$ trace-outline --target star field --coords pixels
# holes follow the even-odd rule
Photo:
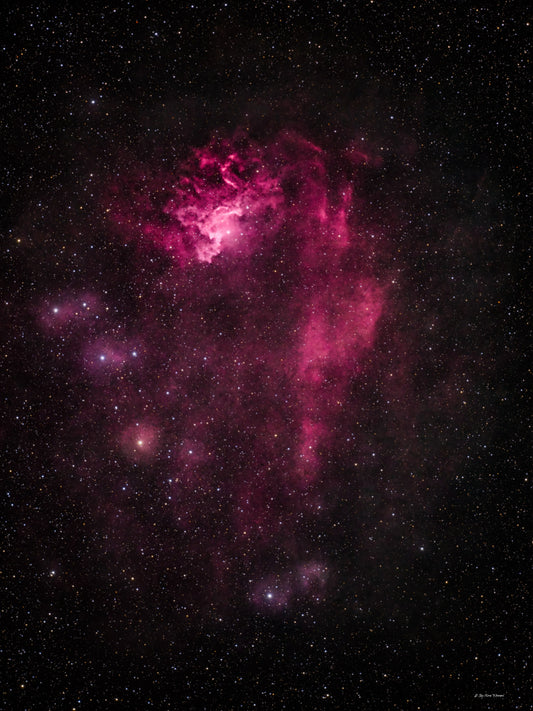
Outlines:
[[[309,709],[524,708],[528,694],[528,490],[527,365],[529,239],[527,235],[529,18],[516,5],[448,7],[437,3],[323,2],[308,10],[301,2],[228,3],[94,5],[78,13],[36,3],[7,11],[3,32],[2,291],[2,581],[2,697],[6,708]]]

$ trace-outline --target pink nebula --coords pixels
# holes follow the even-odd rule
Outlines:
[[[131,460],[141,462],[149,461],[157,452],[158,438],[158,430],[156,426],[150,422],[144,421],[136,421],[127,426],[120,434],[119,439],[122,452]]]
[[[132,281],[143,285],[143,296],[127,326],[131,333],[142,334],[142,360],[133,341],[109,320],[92,334],[80,354],[84,370],[93,377],[92,413],[105,409],[122,455],[137,468],[136,481],[149,479],[161,495],[161,509],[177,531],[194,535],[188,555],[208,556],[213,578],[206,586],[205,596],[227,587],[238,566],[247,568],[247,584],[236,583],[241,593],[258,608],[282,610],[302,599],[319,600],[326,594],[333,564],[302,531],[302,524],[324,516],[332,462],[342,451],[354,399],[353,382],[367,369],[387,297],[387,282],[375,276],[373,238],[365,227],[363,196],[357,193],[356,167],[364,159],[352,150],[347,157],[329,153],[296,133],[285,132],[262,144],[241,133],[194,150],[171,170],[139,165],[113,180],[104,208],[116,239],[136,245],[138,257]],[[121,474],[117,499],[121,521],[137,521],[125,498],[129,489]],[[283,573],[271,562],[280,558],[288,561]],[[131,523],[132,535],[138,535],[144,524]],[[112,519],[113,497],[105,504]]]
[[[39,322],[44,331],[51,335],[60,335],[67,331],[82,330],[92,327],[101,316],[103,311],[100,298],[92,293],[83,293],[79,294],[66,294],[60,295],[54,300],[47,299],[41,304],[38,317]]]

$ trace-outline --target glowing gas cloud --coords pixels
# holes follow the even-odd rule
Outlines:
[[[342,459],[354,398],[353,380],[365,371],[386,299],[386,283],[376,279],[372,259],[372,240],[361,218],[364,202],[357,192],[357,163],[351,152],[339,170],[339,160],[297,133],[284,132],[265,142],[252,141],[244,132],[194,150],[170,171],[138,164],[116,178],[108,191],[104,207],[111,239],[134,245],[137,255],[132,279],[142,285],[143,297],[127,327],[120,331],[110,317],[85,324],[79,343],[79,368],[92,380],[92,404],[86,418],[106,417],[109,439],[92,447],[87,463],[88,477],[96,480],[106,447],[114,453],[118,473],[111,473],[102,523],[111,538],[129,537],[139,541],[165,540],[164,530],[183,537],[173,564],[194,560],[205,567],[205,597],[244,596],[252,607],[272,614],[303,600],[315,605],[326,598],[335,567],[309,534],[315,521],[327,514],[327,493],[334,460]],[[47,306],[45,325],[49,332],[61,317]],[[150,489],[150,500],[143,505],[128,492]]]

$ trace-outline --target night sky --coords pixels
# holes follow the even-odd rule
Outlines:
[[[529,333],[530,50],[530,18],[518,3],[355,2],[228,2],[90,4],[82,11],[37,2],[4,11],[2,27],[1,300],[2,421],[1,694],[4,709],[522,709],[531,702],[527,587],[531,544],[526,337]]]

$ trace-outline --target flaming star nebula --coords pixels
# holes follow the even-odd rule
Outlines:
[[[75,12],[59,3],[11,3],[5,8],[1,49],[3,158],[0,165],[2,421],[2,635],[3,705],[10,709],[346,709],[471,708],[473,696],[502,694],[509,709],[530,698],[525,580],[529,564],[527,420],[523,415],[530,365],[520,335],[528,323],[530,235],[527,206],[528,44],[530,17],[517,5],[361,2],[224,2],[89,4]]]
[[[73,349],[72,380],[84,382],[89,389],[69,435],[82,443],[84,479],[109,544],[120,557],[131,545],[146,552],[154,540],[154,526],[164,520],[169,539],[156,542],[170,554],[176,549],[175,570],[198,564],[207,583],[198,593],[207,607],[237,599],[269,613],[302,603],[317,604],[325,599],[333,563],[314,541],[313,529],[328,515],[328,493],[336,477],[335,462],[344,457],[358,403],[358,384],[370,375],[377,329],[387,302],[387,275],[377,273],[374,261],[376,237],[361,194],[355,197],[361,160],[350,151],[332,156],[296,132],[284,131],[262,144],[240,132],[227,139],[216,138],[166,171],[139,164],[116,176],[103,193],[101,205],[110,239],[136,250],[130,279],[142,292],[134,314],[127,322],[100,294],[60,295],[43,305],[37,320],[47,338],[59,337]],[[133,576],[141,582],[147,573],[139,566]],[[173,584],[183,586],[182,573]]]

